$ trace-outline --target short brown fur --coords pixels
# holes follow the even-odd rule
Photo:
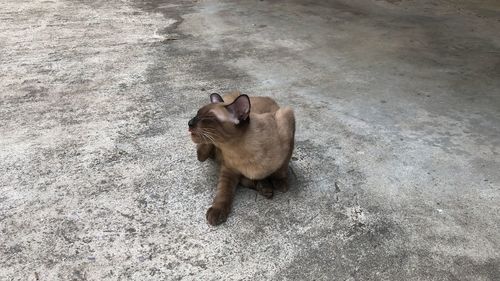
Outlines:
[[[216,225],[225,221],[230,212],[235,189],[238,183],[248,187],[257,188],[256,182],[260,180],[261,192],[265,197],[272,197],[270,186],[285,192],[288,188],[288,164],[292,154],[294,144],[295,122],[292,108],[279,108],[275,101],[267,97],[249,97],[238,92],[234,92],[222,97],[212,93],[212,103],[205,105],[189,123],[192,140],[197,144],[198,160],[203,161],[209,157],[216,158],[221,165],[216,195],[212,205],[208,210],[206,216],[209,224]]]

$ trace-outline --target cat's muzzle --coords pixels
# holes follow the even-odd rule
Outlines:
[[[189,129],[188,130],[190,134],[191,138],[191,140],[195,143],[199,143],[201,142],[200,137],[198,134],[198,133],[195,128],[198,121],[198,117],[194,116],[196,117],[194,117],[188,121],[188,125]]]
[[[194,117],[188,121],[188,126],[190,130],[193,129],[196,124],[198,120],[198,117],[196,116]]]

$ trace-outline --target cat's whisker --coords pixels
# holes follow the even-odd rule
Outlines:
[[[216,135],[216,132],[218,131],[207,128],[203,128],[202,132],[207,135],[209,135],[213,137],[217,136]]]
[[[216,139],[215,135],[208,134],[208,135],[212,141],[212,143],[216,144],[215,143],[215,139]]]
[[[205,131],[202,132],[202,133],[204,137],[206,137],[210,142],[215,144],[214,136],[209,133]]]
[[[202,129],[199,133],[203,140],[204,141],[208,142],[212,142],[213,144],[213,138],[203,130]]]
[[[214,136],[210,136],[210,138],[213,144],[215,144],[216,140],[215,142],[215,137]]]
[[[212,132],[206,131],[204,131],[205,134],[214,138],[216,137],[216,134]]]
[[[203,141],[206,141],[207,140],[206,136],[202,133],[200,133],[201,138],[202,136]]]
[[[216,131],[218,130],[208,128],[204,128],[204,131],[207,133],[211,133],[213,135],[218,132]]]
[[[213,142],[213,139],[211,138],[212,137],[207,134],[204,134],[205,138],[209,141],[207,142]]]
[[[206,141],[206,137],[201,133],[199,135],[202,139],[204,143]]]

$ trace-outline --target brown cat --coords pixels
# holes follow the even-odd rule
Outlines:
[[[202,107],[194,118],[188,122],[192,140],[197,144],[198,159],[203,162],[210,156],[217,159],[221,164],[216,194],[212,205],[208,210],[206,216],[209,224],[216,225],[225,221],[230,213],[234,192],[238,183],[252,187],[259,180],[283,191],[288,190],[288,164],[292,154],[294,143],[295,121],[293,112],[291,108],[281,108],[271,99],[267,97],[250,97],[234,92],[225,97],[226,102],[217,94],[210,95],[211,103]]]

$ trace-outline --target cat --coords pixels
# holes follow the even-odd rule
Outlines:
[[[279,108],[278,104],[273,99],[266,97],[257,96],[255,97],[250,97],[250,101],[252,110],[252,113],[271,113],[276,112]],[[255,190],[265,197],[269,199],[273,197],[273,193],[272,183],[270,183],[268,179],[260,180],[251,180],[243,176],[240,180],[239,184],[245,187],[250,188]],[[203,162],[207,159],[210,158],[220,162],[220,151],[211,143],[201,143],[197,145],[197,157],[199,161]],[[212,94],[210,99],[212,103],[223,102],[230,104],[241,94],[238,90],[225,94],[223,99],[217,93]]]
[[[264,97],[251,97],[234,92],[222,98],[219,94],[211,94],[210,103],[199,109],[196,116],[189,120],[188,125],[192,141],[197,144],[197,156],[200,161],[204,161],[210,157],[216,159],[220,164],[219,179],[216,194],[211,207],[207,211],[206,216],[207,222],[211,225],[217,225],[225,222],[231,210],[232,202],[237,183],[254,188],[257,181],[264,185],[264,190],[269,192],[270,186],[285,192],[288,188],[288,165],[294,148],[295,120],[293,111],[290,107],[280,108],[272,98]]]

